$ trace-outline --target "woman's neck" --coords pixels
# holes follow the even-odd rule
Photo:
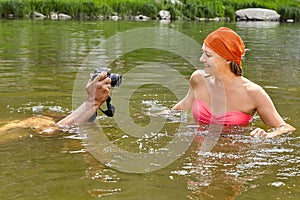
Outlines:
[[[219,72],[215,77],[214,75],[216,84],[220,85],[221,84],[225,86],[225,87],[229,87],[234,85],[234,81],[235,83],[240,77],[231,72],[229,66],[225,66],[217,71],[219,71]]]

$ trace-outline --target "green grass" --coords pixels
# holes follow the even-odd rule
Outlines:
[[[154,0],[0,0],[0,16],[4,18],[12,15],[16,18],[23,18],[36,11],[48,16],[52,12],[58,12],[70,15],[74,18],[95,18],[100,15],[106,17],[114,14],[125,18],[129,16],[135,16],[141,14],[155,19],[159,10],[164,9],[169,10],[172,15],[172,21],[180,18],[192,20],[199,18],[229,17],[231,20],[235,20],[235,11],[239,9],[256,7],[272,9],[277,11],[281,15],[281,19],[284,20],[292,18],[296,21],[300,21],[300,0],[182,0],[183,4],[181,5],[178,4],[174,5],[167,0],[162,0],[158,1]]]

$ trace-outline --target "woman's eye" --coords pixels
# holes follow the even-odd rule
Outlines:
[[[205,55],[208,57],[212,57],[212,55],[206,52],[205,51]]]
[[[202,55],[204,55],[209,58],[209,57],[213,57],[212,56],[209,52],[205,51],[202,51]]]

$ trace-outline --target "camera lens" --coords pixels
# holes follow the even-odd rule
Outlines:
[[[116,74],[112,74],[114,73],[111,74],[108,76],[111,80],[111,86],[113,87],[117,86],[118,87],[121,85],[122,81],[122,75]]]

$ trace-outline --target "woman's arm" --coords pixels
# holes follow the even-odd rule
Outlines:
[[[190,78],[190,84],[189,89],[186,96],[173,107],[172,110],[186,110],[191,109],[194,98],[194,88],[201,88],[203,84],[205,84],[204,78],[205,74],[201,70],[198,70],[194,71]]]
[[[256,90],[256,94],[255,99],[256,109],[260,117],[265,124],[274,128],[272,132],[267,132],[264,130],[260,128],[254,130],[249,134],[255,137],[259,136],[260,137],[264,137],[269,138],[273,137],[290,132],[297,130],[292,126],[286,123],[279,114],[276,109],[271,99],[267,93],[259,86],[258,86]]]
[[[103,72],[100,74],[93,80],[90,79],[86,87],[86,89],[88,96],[87,100],[84,102],[75,110],[72,113],[55,124],[60,127],[63,126],[72,126],[84,123],[86,123],[88,120],[98,109],[106,100],[109,97],[111,85],[110,86],[111,80],[107,76],[106,72]]]
[[[181,100],[174,106],[173,105],[172,110],[187,110],[191,108],[194,96],[193,93],[193,89],[190,87],[186,96]]]
[[[276,128],[274,128],[274,130],[270,132],[267,132],[260,128],[257,128],[249,134],[252,136],[257,137],[259,137],[271,138],[290,132],[297,130],[292,126],[286,123],[286,124],[280,126]]]

